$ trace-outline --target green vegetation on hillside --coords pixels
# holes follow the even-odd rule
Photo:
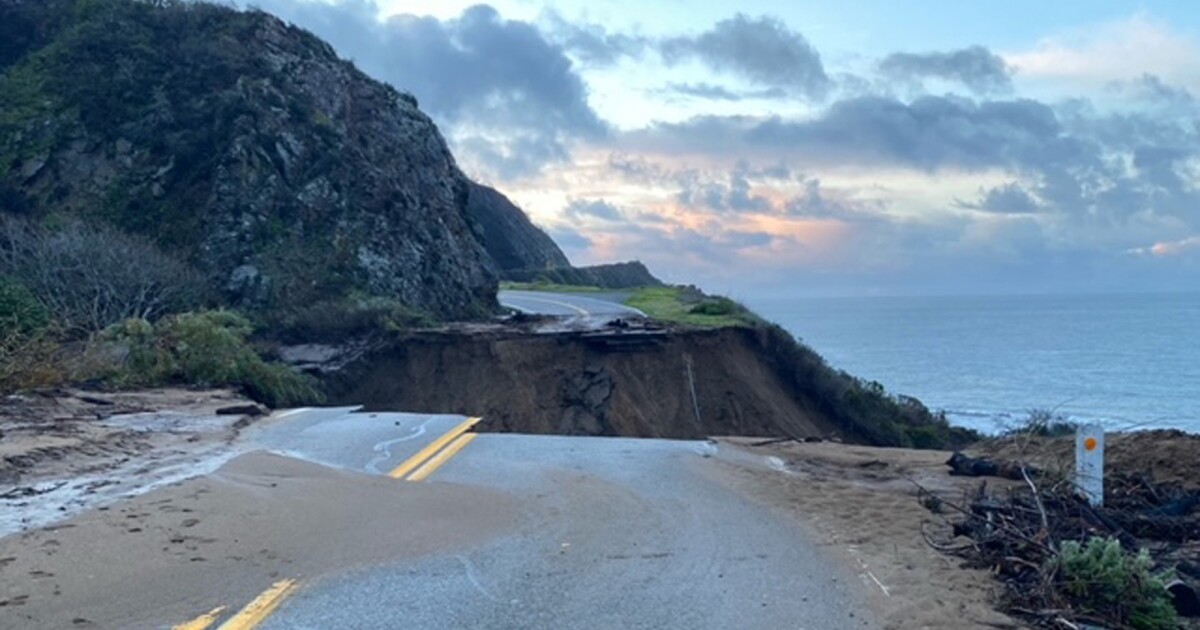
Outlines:
[[[93,339],[78,376],[119,388],[187,384],[207,387],[230,386],[240,388],[249,396],[272,407],[308,404],[321,401],[321,397],[311,378],[293,371],[285,366],[264,361],[247,341],[254,327],[244,316],[231,311],[216,310],[175,315],[153,323],[140,319],[130,319],[107,329]]]
[[[694,287],[676,286],[648,287],[636,290],[624,304],[643,311],[651,318],[666,322],[703,327],[751,326],[759,324],[763,321],[745,307],[728,298],[716,296],[707,296]]]
[[[138,237],[202,273],[213,300],[194,307],[221,305],[266,317],[362,292],[448,318],[484,316],[493,311],[496,276],[465,206],[468,185],[434,124],[417,109],[415,98],[369,78],[314,35],[256,9],[241,10],[223,3],[186,0],[0,0],[0,212],[40,222],[81,221]]]
[[[152,243],[105,226],[72,221],[48,226],[0,215],[0,394],[80,380],[112,388],[145,387],[172,384],[237,387],[254,399],[272,406],[312,403],[321,399],[311,379],[280,364],[265,362],[249,340],[254,327],[245,316],[226,310],[203,310],[204,284],[196,273]]]
[[[934,414],[916,398],[891,394],[878,382],[864,380],[829,365],[821,355],[800,341],[779,325],[762,322],[754,331],[767,359],[772,362],[777,374],[800,394],[814,401],[824,414],[856,439],[877,445],[923,448],[956,448],[977,440],[980,435],[969,429],[951,426],[942,413]]]

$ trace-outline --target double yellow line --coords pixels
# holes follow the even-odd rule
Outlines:
[[[394,469],[388,474],[391,478],[422,482],[479,436],[474,433],[466,433],[481,421],[481,417],[471,417],[453,428]],[[251,630],[260,624],[281,605],[283,601],[298,587],[298,581],[291,579],[285,579],[275,583],[236,614],[223,623],[217,630]],[[190,621],[174,626],[172,630],[207,630],[219,619],[226,607],[221,606]]]
[[[298,585],[297,580],[285,579],[275,583],[220,626],[217,630],[251,630],[260,624],[282,604],[283,600],[295,590]],[[221,606],[190,621],[174,626],[172,630],[206,630],[216,622],[226,607]]]
[[[390,472],[389,476],[396,479],[405,479],[409,481],[421,481],[428,477],[476,438],[477,434],[467,432],[482,420],[478,417],[471,417],[440,437]]]

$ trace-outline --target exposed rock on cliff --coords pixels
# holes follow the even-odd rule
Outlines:
[[[411,96],[368,78],[317,38],[264,13],[193,3],[155,3],[120,0],[85,2],[0,0],[1,33],[26,22],[52,26],[6,42],[0,79],[0,198],[5,210],[36,216],[75,216],[106,221],[128,231],[144,234],[211,274],[230,304],[250,308],[281,308],[354,293],[388,297],[446,318],[478,314],[495,307],[496,270],[474,233],[467,209],[470,185],[456,165],[440,133]]]
[[[597,265],[585,267],[571,267],[547,269],[506,269],[503,276],[507,279],[519,282],[546,282],[560,284],[594,286],[613,289],[619,289],[650,286],[660,286],[664,284],[657,278],[639,261]]]
[[[531,222],[524,212],[501,193],[489,187],[471,183],[468,209],[470,214],[480,227],[482,243],[501,273],[515,269],[545,269],[571,266],[569,260],[547,234]]]

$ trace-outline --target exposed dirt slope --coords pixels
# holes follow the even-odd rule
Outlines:
[[[486,418],[484,430],[576,435],[615,435],[648,437],[699,438],[711,435],[826,437],[837,436],[853,441],[802,395],[798,397],[767,362],[747,329],[675,331],[668,335],[526,334],[429,334],[412,336],[367,356],[332,378],[333,400],[376,408],[480,415]]]

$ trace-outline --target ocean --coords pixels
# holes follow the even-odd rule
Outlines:
[[[745,301],[757,312],[780,324],[824,356],[830,364],[863,378],[879,381],[891,391],[917,397],[933,410],[944,410],[952,423],[992,433],[1021,422],[1032,409],[1052,410],[1072,421],[1101,423],[1109,429],[1176,428],[1200,434],[1200,293],[1139,295],[895,297],[799,299],[769,298]]]

